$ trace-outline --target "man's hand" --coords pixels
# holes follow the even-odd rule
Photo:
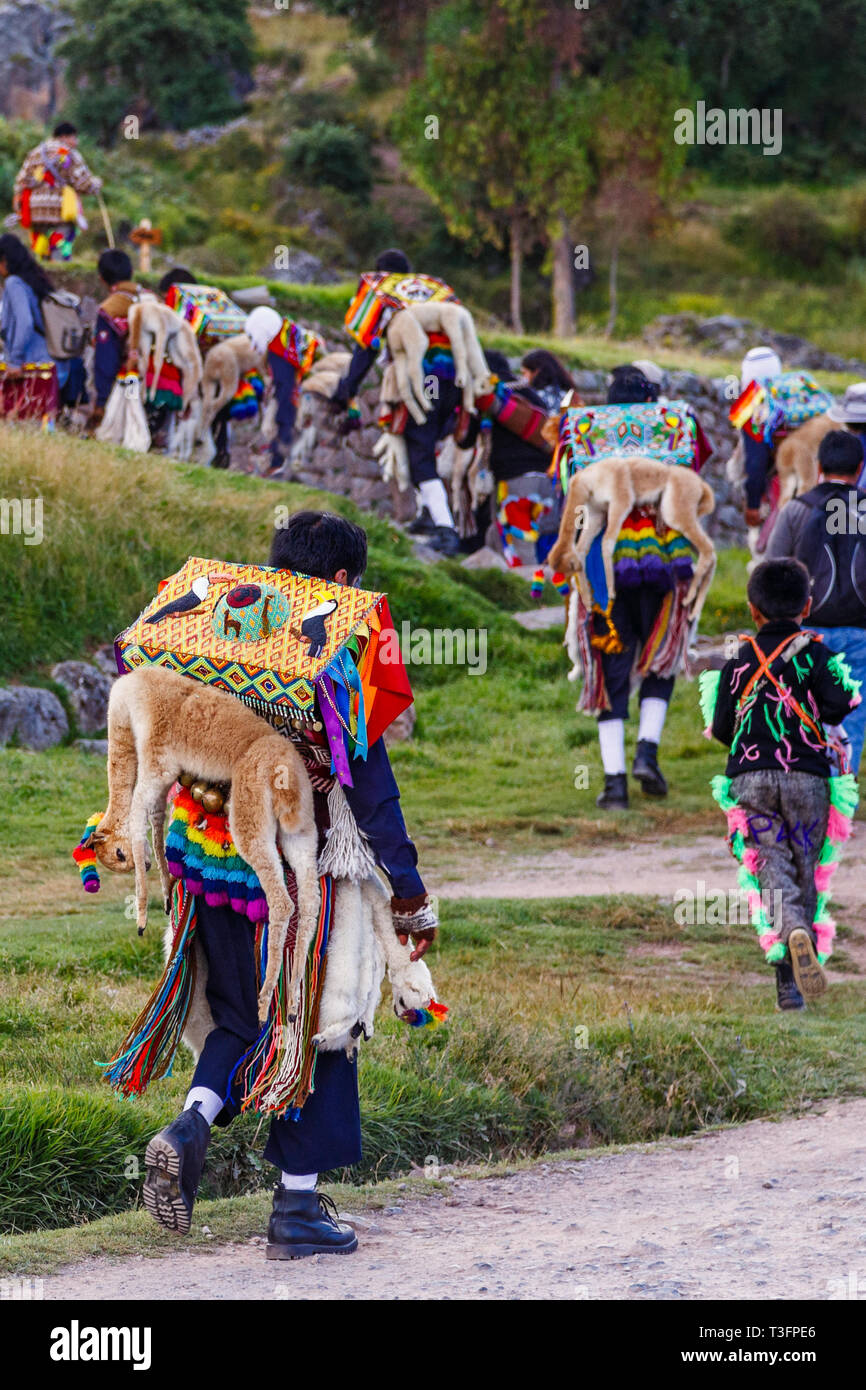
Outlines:
[[[411,954],[411,960],[416,961],[422,958],[438,935],[438,916],[427,894],[421,894],[414,898],[406,899],[391,898],[392,920],[397,938],[405,947],[411,935],[413,941],[414,949]]]
[[[747,526],[752,527],[759,527],[761,524],[761,513],[760,508],[755,508],[745,507],[744,516]]]

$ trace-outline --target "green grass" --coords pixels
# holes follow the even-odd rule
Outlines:
[[[429,1035],[411,1032],[385,1011],[361,1062],[365,1159],[352,1181],[404,1173],[435,1153],[439,1161],[466,1164],[574,1147],[642,1141],[799,1107],[806,1099],[863,1089],[862,987],[849,977],[803,1020],[773,1014],[772,986],[748,929],[677,928],[669,906],[632,895],[567,901],[447,901],[448,875],[470,874],[491,857],[488,839],[507,854],[621,844],[650,833],[662,839],[721,827],[706,787],[722,758],[701,736],[695,686],[678,684],[665,737],[665,763],[675,790],[667,802],[640,801],[625,815],[604,818],[593,803],[601,778],[594,721],[576,714],[559,632],[527,633],[510,617],[523,595],[514,576],[418,564],[406,539],[384,522],[364,518],[371,536],[370,584],[387,589],[396,623],[483,628],[487,634],[487,671],[476,677],[456,667],[410,668],[419,717],[414,740],[392,750],[408,821],[427,865],[444,879],[443,937],[431,960],[440,995],[453,1007],[450,1025]],[[69,856],[89,814],[105,805],[104,761],[65,745],[41,754],[14,747],[0,751],[0,786],[6,841],[0,872],[0,1205],[7,1229],[18,1232],[101,1220],[136,1204],[146,1138],[177,1109],[190,1075],[190,1060],[180,1054],[173,1074],[135,1104],[113,1097],[99,1071],[149,993],[161,965],[157,903],[148,935],[139,940],[125,910],[130,881],[107,875],[97,899],[83,894]],[[45,502],[44,544],[25,547],[9,536],[0,550],[0,583],[7,607],[0,642],[6,668],[43,675],[50,662],[112,637],[191,551],[230,557],[266,556],[274,505],[308,503],[315,493],[28,432],[0,430],[0,494],[41,493]],[[203,1195],[214,1202],[266,1186],[260,1120],[247,1117],[215,1136]],[[708,632],[743,624],[743,553],[724,552],[705,614]],[[119,1230],[135,1241],[135,1218],[121,1215]],[[589,786],[575,786],[577,769],[586,767]],[[327,503],[356,516],[351,505],[328,497]],[[43,1253],[66,1248],[40,1239]]]

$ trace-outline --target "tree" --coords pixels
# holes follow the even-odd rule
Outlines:
[[[440,207],[452,233],[464,240],[482,239],[511,250],[511,322],[516,331],[522,331],[521,290],[523,259],[534,243],[548,244],[552,217],[561,236],[559,197],[556,184],[582,165],[567,116],[573,111],[574,89],[558,81],[563,55],[570,52],[579,22],[578,12],[563,3],[552,5],[535,0],[455,0],[434,13],[428,24],[426,60],[423,75],[411,88],[397,127],[403,152],[419,183]]]
[[[184,129],[205,122],[222,123],[242,109],[240,97],[252,88],[253,39],[245,8],[234,0],[151,0],[131,8],[127,0],[71,0],[74,29],[57,51],[67,62],[67,81],[71,90],[70,109],[79,125],[108,144],[117,138],[123,117],[136,114],[142,125]]]
[[[618,276],[620,252],[627,246],[640,246],[664,222],[675,182],[685,160],[685,150],[672,139],[672,119],[689,81],[684,70],[670,65],[663,55],[650,44],[606,79],[592,79],[588,85],[584,116],[594,173],[594,195],[586,212],[609,259],[609,313],[605,334],[613,335],[618,311]]]

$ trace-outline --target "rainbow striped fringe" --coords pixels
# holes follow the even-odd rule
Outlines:
[[[333,918],[334,886],[331,876],[321,876],[320,881],[320,909],[316,932],[309,950],[302,980],[297,1016],[290,1020],[287,988],[292,964],[293,939],[290,928],[279,977],[267,1018],[256,1041],[237,1065],[229,1080],[227,1095],[238,1072],[243,1078],[242,1110],[251,1109],[298,1120],[304,1102],[313,1090],[317,1052],[312,1040],[317,1030],[320,999],[325,970],[325,956]],[[257,931],[256,948],[259,964],[259,983],[265,979],[267,952],[267,925],[260,924]],[[298,921],[296,908],[292,923]]]
[[[193,946],[196,927],[195,898],[180,880],[173,889],[171,915],[173,934],[171,950],[160,981],[109,1063],[98,1063],[112,1088],[127,1096],[143,1094],[150,1082],[171,1074],[174,1057],[184,1029],[194,991],[196,968]]]

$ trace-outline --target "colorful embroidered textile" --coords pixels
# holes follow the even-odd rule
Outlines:
[[[183,383],[181,371],[172,361],[164,360],[154,397],[150,399],[149,394],[153,381],[153,359],[152,354],[148,360],[145,378],[145,390],[149,408],[163,408],[171,410],[181,410],[183,402]]]
[[[350,335],[364,348],[377,348],[381,345],[388,322],[393,313],[412,303],[435,301],[459,302],[453,290],[444,282],[431,276],[402,272],[370,272],[362,275],[358,289],[345,315],[345,326]]]
[[[546,412],[535,406],[504,382],[494,377],[492,391],[476,399],[477,409],[486,417],[502,426],[547,456],[554,451],[542,431],[548,419]]]
[[[811,375],[805,372],[786,372],[764,384],[750,383],[734,403],[729,412],[729,419],[736,428],[743,429],[754,438],[772,444],[779,431],[794,429],[818,415],[825,413],[833,405],[833,397],[821,388]]]
[[[699,468],[708,454],[700,444],[699,424],[685,401],[672,401],[665,404],[657,403],[568,407],[561,413],[559,439],[555,459],[563,491],[577,469],[605,457],[634,453],[648,456],[669,464]]]
[[[244,330],[246,313],[218,288],[197,284],[177,284],[170,287],[166,294],[165,303],[189,323],[199,340],[207,340],[207,345],[217,340],[238,334]]]
[[[313,333],[288,319],[284,319],[281,330],[269,344],[269,351],[282,358],[295,368],[301,378],[308,373],[321,346],[321,340]]]
[[[556,539],[558,528],[558,508],[553,481],[544,473],[522,475],[517,478],[499,481],[496,485],[497,512],[496,519],[506,561],[510,567],[518,567],[526,563],[542,564]],[[520,550],[528,547],[532,552],[528,559]]]
[[[278,728],[290,719],[324,720],[341,780],[349,782],[348,755],[365,756],[365,750],[413,699],[394,633],[386,596],[271,568],[193,558],[161,585],[158,594],[116,642],[119,670],[132,670],[144,664],[159,665],[236,694]]]
[[[658,524],[653,509],[639,506],[631,512],[619,533],[614,553],[614,568],[617,587],[633,587],[643,584],[650,584],[660,588],[670,587],[679,580],[691,578],[694,571],[694,549],[680,533]]]

